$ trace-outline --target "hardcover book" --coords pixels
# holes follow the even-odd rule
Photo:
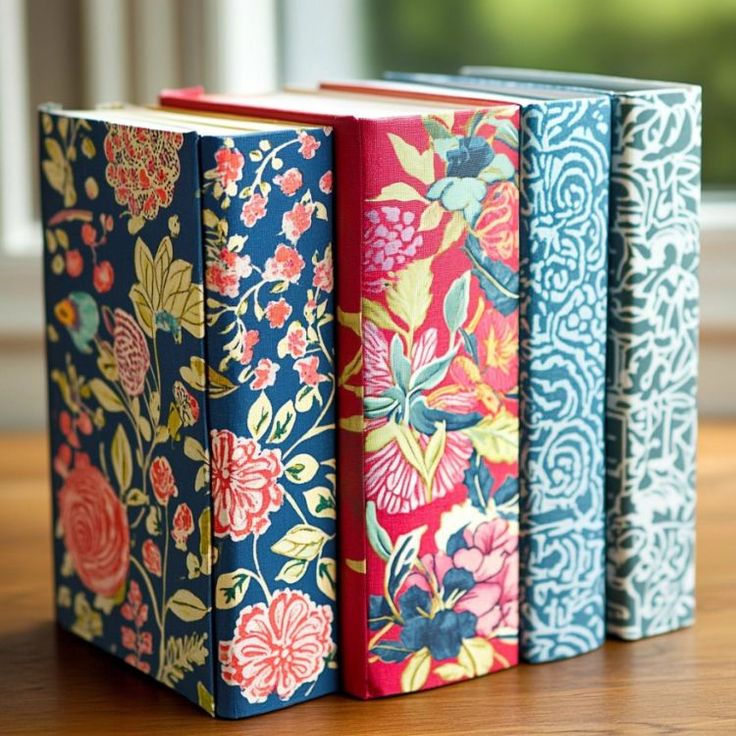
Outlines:
[[[74,112],[45,108],[40,114],[45,279],[57,619],[61,625],[218,715],[235,718],[273,710],[336,690],[335,398],[331,178],[331,135],[325,129],[194,120],[141,109]]]
[[[695,503],[699,296],[698,274],[701,141],[701,89],[695,85],[529,70],[468,67],[464,72],[475,76],[501,78],[516,85],[530,81],[564,89],[590,89],[610,94],[613,109],[612,164],[610,189],[607,404],[607,631],[626,640],[659,634],[693,624],[695,607]]]
[[[528,662],[542,662],[574,656],[599,647],[604,637],[604,390],[606,313],[605,309],[610,119],[610,104],[606,96],[580,93],[486,84],[471,86],[462,78],[443,75],[389,73],[390,81],[369,81],[351,85],[366,92],[437,99],[471,98],[478,104],[483,100],[514,101],[521,106],[520,181],[521,270],[520,375],[521,425],[520,656]],[[345,87],[331,82],[330,88]]]
[[[338,229],[337,240],[339,324],[337,373],[340,387],[339,482],[341,665],[345,690],[363,698],[425,689],[506,668],[517,662],[518,489],[518,107],[514,105],[447,105],[374,100],[363,96],[334,94],[283,94],[257,98],[232,98],[188,90],[162,93],[164,105],[272,117],[298,114],[335,128]]]

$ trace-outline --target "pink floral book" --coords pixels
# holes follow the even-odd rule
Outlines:
[[[164,105],[334,124],[337,241],[336,248],[338,311],[338,488],[340,655],[344,689],[358,697],[369,698],[430,688],[508,668],[518,659],[518,141],[519,113],[516,105],[494,105],[479,109],[398,102],[367,101],[348,95],[287,94],[243,99],[185,90],[162,93]]]

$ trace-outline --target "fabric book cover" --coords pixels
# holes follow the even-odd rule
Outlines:
[[[597,90],[611,95],[613,114],[609,272],[609,311],[607,392],[607,632],[626,639],[639,639],[693,624],[695,608],[695,503],[699,298],[698,272],[701,147],[701,89],[695,85],[531,70],[466,68],[467,74],[505,78],[515,84],[530,80],[556,87]]]
[[[43,218],[57,617],[62,626],[176,690],[214,715],[235,718],[276,709],[336,690],[335,390],[331,180],[332,160],[330,131],[263,126],[262,132],[200,133],[188,123],[171,124],[149,111],[69,113],[49,108],[40,113]]]
[[[185,91],[163,93],[163,104],[270,117],[299,114],[317,122],[334,124],[339,227],[337,241],[339,322],[338,369],[340,396],[339,472],[341,665],[345,690],[364,698],[425,689],[506,668],[517,662],[518,488],[518,109],[515,105],[476,106],[472,109],[432,105],[398,115],[401,105],[361,102],[346,96],[289,95],[240,99]]]
[[[610,121],[610,104],[606,96],[586,94],[548,94],[528,88],[520,90],[484,83],[470,86],[464,78],[431,74],[387,73],[388,80],[360,83],[384,94],[419,95],[441,99],[446,95],[517,101],[521,107],[520,189],[521,271],[520,377],[521,429],[520,654],[528,662],[544,662],[583,654],[601,645],[604,637],[604,410],[606,266]]]

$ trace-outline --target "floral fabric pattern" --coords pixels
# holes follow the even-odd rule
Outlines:
[[[211,517],[206,462],[208,439],[201,406],[205,398],[204,386],[184,385],[191,360],[204,360],[205,313],[202,256],[189,234],[199,232],[198,199],[193,177],[180,174],[196,170],[197,135],[135,128],[42,111],[42,195],[47,293],[47,336],[55,528],[57,614],[59,623],[212,711],[216,655],[212,656]]]
[[[210,712],[235,718],[275,709],[285,703],[335,690],[334,600],[336,596],[333,305],[331,230],[331,137],[322,129],[243,135],[235,139],[136,128],[41,112],[43,192],[48,298],[47,319],[59,622],[183,694]],[[197,171],[202,187],[192,185]]]
[[[348,554],[358,546],[347,544],[346,579],[360,585],[355,575],[363,575],[368,597],[366,631],[350,630],[353,637],[364,637],[366,653],[347,666],[365,666],[363,697],[413,691],[484,674],[516,663],[518,655],[518,273],[519,269],[518,108],[502,107],[404,121],[398,136],[393,125],[376,126],[365,148],[375,152],[364,164],[369,196],[363,207],[362,294],[361,314],[340,314],[346,341],[353,332],[362,337],[362,349],[343,367],[340,382],[345,391],[362,397],[362,415],[340,418],[346,430],[362,433],[367,549],[365,560]]]
[[[331,167],[331,134],[324,130],[273,133],[266,138],[202,139],[204,167],[203,212],[206,284],[208,374],[216,379],[209,397],[212,527],[218,557],[214,567],[216,619],[220,668],[216,690],[217,709],[232,716],[264,711],[336,689],[335,604],[336,593],[335,506],[335,401],[333,283],[331,198],[320,184]],[[221,161],[245,162],[233,187],[223,186]]]

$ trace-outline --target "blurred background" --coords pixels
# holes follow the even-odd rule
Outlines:
[[[153,102],[160,87],[202,84],[212,91],[259,92],[284,84],[311,85],[321,79],[376,76],[386,69],[450,72],[465,64],[521,66],[692,82],[703,85],[702,309],[700,407],[704,416],[736,416],[736,245],[736,137],[732,133],[736,110],[736,0],[620,0],[596,4],[585,0],[525,0],[520,4],[501,0],[229,0],[0,0],[0,429],[40,428],[44,423],[45,404],[40,281],[41,228],[37,219],[35,107],[50,100],[75,108],[107,101]]]

